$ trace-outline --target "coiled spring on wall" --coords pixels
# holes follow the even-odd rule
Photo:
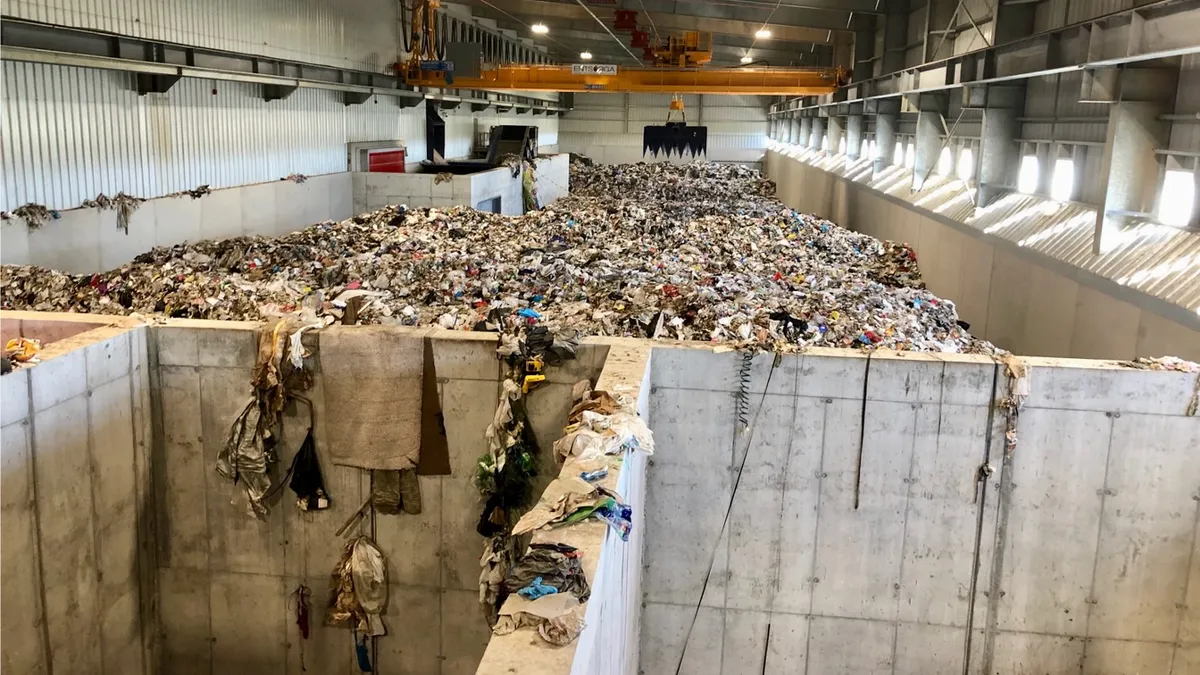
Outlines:
[[[747,351],[742,354],[742,360],[738,371],[739,387],[737,395],[737,415],[739,423],[742,429],[747,428],[749,423],[750,402],[749,401],[749,390],[753,357],[751,352]]]

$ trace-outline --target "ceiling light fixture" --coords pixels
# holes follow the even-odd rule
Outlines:
[[[531,26],[532,32],[536,34],[543,35],[547,34],[549,31],[548,27],[544,24],[539,22]]]
[[[771,38],[772,34],[770,30],[765,28],[762,28],[755,32],[755,38],[760,39],[767,39]]]
[[[592,59],[592,55],[589,51],[585,51],[580,53],[579,57],[583,60],[588,60]]]
[[[748,64],[752,62],[753,58],[748,55],[744,55],[746,56],[741,57],[740,61],[744,64]]]

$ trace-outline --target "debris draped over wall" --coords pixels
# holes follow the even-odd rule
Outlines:
[[[573,162],[570,196],[545,209],[510,218],[465,207],[408,209],[393,205],[340,222],[324,222],[281,238],[243,237],[154,249],[118,269],[96,275],[72,275],[30,266],[4,266],[0,281],[3,308],[224,319],[256,320],[304,308],[341,320],[354,297],[357,323],[430,325],[469,330],[512,314],[552,328],[588,334],[712,341],[787,352],[807,345],[928,351],[994,353],[994,346],[970,336],[952,304],[925,290],[912,248],[851,232],[819,218],[793,212],[773,198],[774,184],[750,168],[709,163],[598,165]]]

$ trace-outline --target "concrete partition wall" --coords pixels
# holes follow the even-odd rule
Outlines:
[[[447,207],[459,205],[487,210],[492,199],[500,199],[500,213],[507,215],[519,215],[524,212],[523,197],[523,180],[521,175],[513,176],[511,170],[505,166],[471,174],[456,175],[438,184],[435,173],[353,173],[353,201],[355,213],[361,213],[394,204],[404,204],[411,207]],[[568,194],[569,180],[569,154],[557,154],[537,158],[535,187],[539,206],[545,206]]]
[[[153,350],[160,404],[157,423],[160,440],[155,449],[156,495],[160,505],[158,565],[161,603],[162,672],[171,674],[264,672],[342,674],[357,673],[349,627],[326,627],[321,620],[328,598],[330,575],[346,540],[333,534],[369,494],[369,472],[332,464],[322,423],[325,407],[318,336],[310,336],[316,367],[314,387],[308,392],[318,411],[315,437],[332,508],[307,514],[296,509],[287,488],[266,522],[257,521],[229,505],[235,487],[214,473],[214,462],[230,424],[247,399],[255,352],[255,324],[174,320],[154,330]],[[473,483],[474,465],[486,449],[485,431],[496,409],[501,372],[494,335],[434,330],[433,354],[449,444],[452,476],[421,477],[422,515],[379,516],[359,529],[373,533],[389,564],[388,635],[377,640],[377,672],[452,675],[474,674],[490,636],[478,598],[479,559],[484,540],[474,531],[483,504]],[[571,407],[571,386],[580,379],[596,379],[608,347],[583,346],[574,361],[547,371],[548,381],[529,395],[530,416],[545,467]],[[307,410],[287,411],[280,467],[287,467],[307,428]],[[312,589],[312,637],[305,642],[298,638],[292,594],[301,583]],[[534,487],[539,494],[554,474],[544,469]]]
[[[817,166],[777,151],[767,152],[765,173],[777,183],[777,197],[790,208],[827,218],[843,226],[882,239],[906,242],[915,249],[925,281],[932,292],[954,301],[961,317],[971,325],[971,332],[1017,354],[1098,359],[1126,359],[1172,355],[1200,362],[1200,317],[1194,312],[1138,290],[1129,278],[1159,279],[1160,270],[1153,269],[1147,261],[1161,262],[1195,244],[1146,241],[1144,249],[1124,250],[1103,259],[1078,250],[1080,241],[1090,242],[1091,226],[1082,206],[1048,204],[1054,216],[1044,216],[1038,198],[1019,195],[1016,207],[1000,206],[973,220],[969,197],[960,187],[935,176],[923,191],[910,193],[911,173],[901,167],[891,167],[871,179],[870,170],[845,170],[843,157],[822,158]],[[1186,290],[1159,281],[1155,290],[1187,296]],[[1059,260],[1046,252],[1067,254],[1071,260]],[[1130,286],[1115,282],[1124,275]]]
[[[1194,673],[1200,665],[1200,559],[1195,556],[1200,475],[1200,418],[1184,416],[1197,383],[1197,374],[1125,370],[1099,362],[1026,359],[1032,366],[1032,391],[1018,419],[1016,451],[1004,459],[1004,414],[993,405],[1008,392],[1001,365],[973,357],[823,351],[786,357],[772,370],[770,355],[754,356],[746,395],[748,428],[738,421],[740,353],[658,347],[654,354],[650,416],[657,447],[649,473],[641,668],[644,673],[674,673],[690,628],[682,672],[695,675],[747,673],[864,675],[1103,673]],[[746,462],[724,535],[718,539],[743,456]]]
[[[638,672],[641,608],[641,582],[646,519],[646,473],[649,455],[641,452],[626,452],[609,473],[608,480],[616,478],[615,490],[632,510],[632,530],[625,542],[602,521],[590,518],[575,524],[534,531],[530,543],[565,544],[576,547],[591,593],[586,603],[583,632],[576,640],[562,647],[552,647],[526,629],[492,637],[476,675],[633,675]],[[595,389],[633,400],[638,415],[648,420],[650,360],[650,343],[644,340],[614,338],[591,338],[588,345],[607,345],[608,351],[602,369],[594,383]]]
[[[42,673],[153,673],[154,621],[152,531],[155,515],[149,505],[149,450],[151,442],[149,368],[145,360],[148,328],[126,321],[98,319],[94,328],[68,335],[42,348],[41,363],[0,377],[3,467],[2,502],[2,559],[3,613],[0,622],[0,670],[15,675]],[[43,335],[29,313],[5,313],[4,323],[22,322],[22,335]],[[71,321],[57,321],[49,330],[58,331]]]
[[[219,189],[197,199],[187,196],[154,198],[143,202],[131,216],[127,233],[117,227],[117,211],[92,208],[79,208],[60,211],[60,217],[32,230],[23,219],[15,218],[0,222],[0,259],[5,264],[32,264],[78,274],[84,274],[113,269],[158,246],[170,246],[183,243],[248,235],[280,236],[325,220],[342,220],[352,215],[350,173],[342,173],[309,176],[303,184],[284,180]]]

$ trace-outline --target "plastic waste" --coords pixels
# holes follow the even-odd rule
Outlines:
[[[543,583],[542,577],[538,576],[528,585],[517,591],[520,596],[532,600],[536,599],[543,596],[558,593],[558,589],[552,586]]]

